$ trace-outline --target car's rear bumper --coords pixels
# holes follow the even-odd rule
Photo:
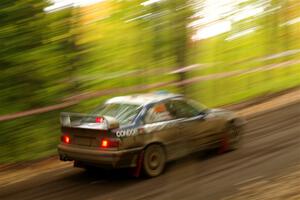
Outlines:
[[[92,165],[103,167],[121,168],[124,167],[135,167],[137,162],[138,156],[142,149],[142,147],[123,150],[118,150],[114,151],[89,148],[79,147],[70,145],[58,144],[58,152],[61,160],[65,161],[69,161],[73,160]]]

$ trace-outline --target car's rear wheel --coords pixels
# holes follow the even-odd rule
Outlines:
[[[143,167],[144,173],[149,177],[154,177],[160,175],[163,171],[165,166],[166,158],[165,152],[162,146],[158,144],[154,144],[147,147],[144,152]]]

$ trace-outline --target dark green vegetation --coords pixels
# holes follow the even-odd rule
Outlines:
[[[175,0],[166,0],[144,6],[142,0],[120,1],[105,1],[94,6],[68,8],[54,12],[43,11],[50,4],[43,0],[2,0],[0,6],[0,94],[0,115],[19,112],[60,103],[70,96],[107,89],[172,81],[180,81],[205,75],[207,79],[181,87],[170,86],[161,88],[176,92],[182,92],[210,106],[214,106],[237,102],[263,94],[286,89],[299,84],[300,68],[299,64],[300,32],[299,14],[300,4],[295,0],[280,1],[276,0],[245,1],[234,5],[230,11],[224,13],[217,19],[207,23],[212,24],[228,20],[231,22],[231,30],[203,40],[195,40],[195,33],[208,25],[202,24],[191,27],[191,23],[202,18],[199,12],[207,15],[201,1]],[[61,110],[0,122],[0,164],[44,157],[55,153],[60,133],[58,115]],[[78,105],[63,109],[81,112],[86,112],[99,104],[110,95],[81,101]],[[167,73],[174,70],[196,64],[201,65],[185,73]],[[247,17],[245,13],[237,15],[248,7],[263,11]],[[208,76],[217,73],[229,73],[234,71],[239,73],[228,76]],[[125,94],[118,92],[110,96]],[[258,66],[260,70],[254,71]]]

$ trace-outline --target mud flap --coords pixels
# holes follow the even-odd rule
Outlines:
[[[219,154],[221,154],[227,152],[229,149],[229,138],[227,133],[225,134],[224,135],[224,136],[220,143],[220,147],[218,153]]]
[[[139,177],[141,173],[143,163],[144,155],[144,151],[141,151],[137,159],[136,167],[134,168],[133,175],[135,177]]]

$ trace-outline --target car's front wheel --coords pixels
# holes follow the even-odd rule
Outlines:
[[[158,144],[152,144],[146,148],[144,152],[143,167],[145,174],[150,177],[154,177],[160,175],[163,171],[165,166],[166,158],[165,152],[162,146]]]

